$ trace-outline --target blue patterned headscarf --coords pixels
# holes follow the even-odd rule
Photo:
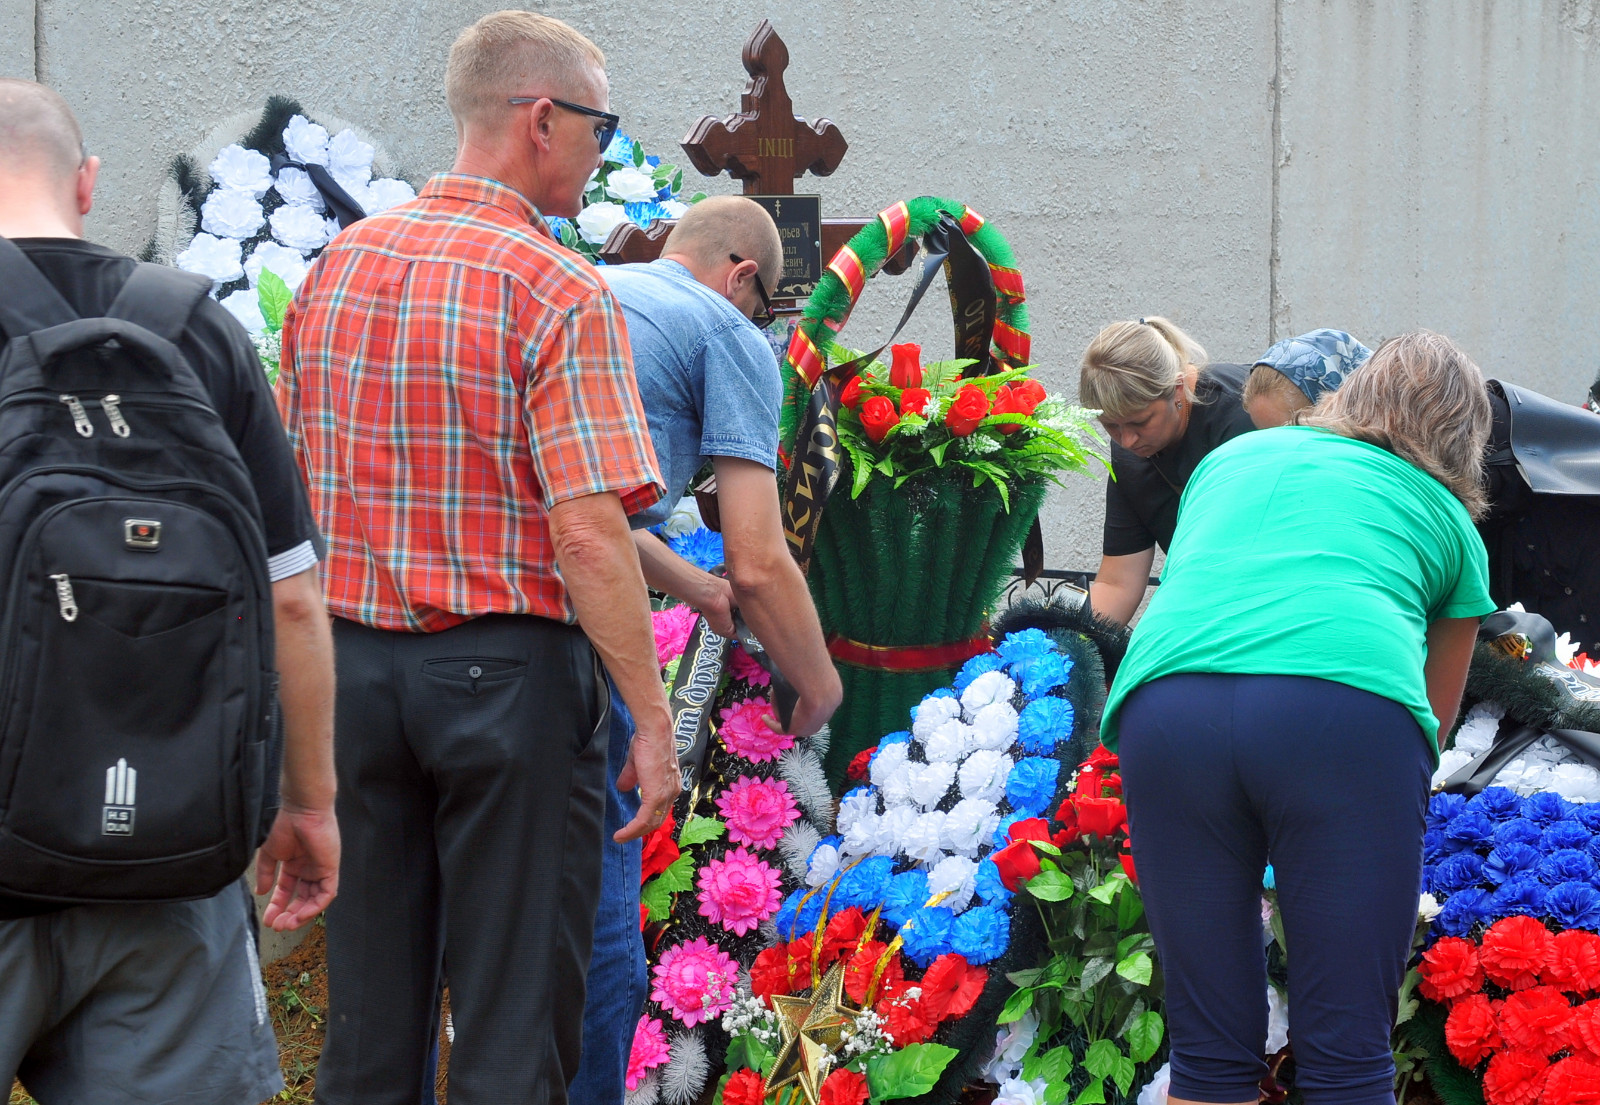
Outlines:
[[[1314,403],[1322,394],[1337,390],[1348,375],[1371,356],[1371,350],[1344,331],[1323,328],[1274,343],[1255,364],[1269,366],[1285,376]]]

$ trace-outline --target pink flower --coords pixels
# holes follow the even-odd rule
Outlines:
[[[730,667],[733,677],[756,686],[769,686],[771,680],[770,673],[746,651],[741,643],[735,641],[730,654]]]
[[[778,890],[779,872],[740,846],[724,854],[722,858],[709,860],[702,867],[697,878],[700,915],[740,936],[758,927],[760,922],[776,913],[781,903]]]
[[[689,1026],[715,1019],[728,1009],[734,997],[738,970],[736,962],[702,936],[667,949],[653,969],[656,978],[650,998],[678,1020]]]
[[[775,760],[780,753],[793,745],[793,737],[789,734],[774,732],[766,723],[765,719],[774,717],[770,704],[761,699],[743,700],[721,710],[719,733],[726,748],[734,755],[756,762]]]
[[[659,1021],[646,1015],[640,1018],[631,1047],[626,1074],[626,1086],[629,1091],[636,1090],[650,1069],[660,1066],[667,1062],[670,1056],[664,1028]]]
[[[680,604],[652,614],[658,661],[663,666],[682,654],[687,648],[691,632],[698,615],[692,607]]]
[[[781,780],[742,776],[716,798],[717,805],[728,827],[728,838],[735,843],[765,849],[775,848],[787,827],[801,816],[786,783]]]

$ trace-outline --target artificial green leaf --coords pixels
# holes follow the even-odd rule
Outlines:
[[[859,498],[869,481],[873,472],[873,466],[853,460],[852,498]]]
[[[1020,1019],[1033,1006],[1035,990],[1031,987],[1023,987],[1012,993],[1007,999],[997,1019],[996,1024],[1008,1024]]]
[[[1049,1081],[1046,1085],[1043,1095],[1044,1105],[1065,1105],[1070,1092],[1070,1085],[1065,1082]]]
[[[643,151],[642,146],[637,142],[633,142],[632,159],[633,163],[636,168],[643,166],[646,161],[646,156]]]
[[[1119,1037],[1126,1038],[1136,1019],[1146,1011],[1147,1007],[1145,1002],[1137,993],[1125,996],[1124,1000],[1118,1003],[1117,1011],[1110,1023],[1120,1024],[1115,1034]]]
[[[718,1083],[711,1105],[723,1105],[724,1101],[724,1089],[733,1072],[731,1069],[724,1073]]]
[[[1118,871],[1107,876],[1104,882],[1090,890],[1090,897],[1102,903],[1109,905],[1123,886],[1129,885],[1126,875]]]
[[[1031,986],[1040,980],[1046,973],[1045,968],[1030,968],[1008,973],[1006,976],[1007,980],[1019,987]]]
[[[1103,1080],[1096,1076],[1078,1096],[1075,1101],[1075,1105],[1105,1105],[1106,1100],[1103,1085]]]
[[[257,287],[259,305],[269,331],[274,332],[281,330],[286,310],[292,300],[292,294],[283,280],[271,270],[263,268],[259,277]]]
[[[1146,986],[1150,983],[1153,972],[1153,960],[1147,952],[1138,952],[1117,963],[1116,973],[1120,976],[1137,985]]]
[[[1119,959],[1125,958],[1135,951],[1153,949],[1153,938],[1149,933],[1140,932],[1122,938],[1117,944],[1116,954]]]
[[[943,466],[945,455],[954,439],[948,439],[929,449],[928,454],[933,460],[936,466]]]
[[[1111,1076],[1116,1064],[1116,1060],[1121,1057],[1121,1052],[1115,1043],[1109,1040],[1100,1039],[1092,1042],[1085,1053],[1082,1064],[1085,1069],[1096,1078],[1105,1078]]]
[[[751,1033],[742,1033],[730,1039],[726,1053],[726,1068],[731,1071],[746,1068],[765,1074],[775,1057],[773,1052]]]
[[[679,831],[678,843],[685,847],[697,845],[722,837],[726,830],[725,823],[715,818],[690,814]]]
[[[1053,856],[1061,856],[1061,849],[1050,841],[1034,839],[1030,842],[1036,851],[1044,853]]]
[[[1107,957],[1095,957],[1088,960],[1084,967],[1082,978],[1079,985],[1082,992],[1087,993],[1112,973],[1115,967],[1115,961]]]
[[[1136,1064],[1126,1056],[1118,1055],[1111,1076],[1113,1081],[1122,1095],[1126,1096],[1136,1075]]]
[[[670,916],[672,903],[671,892],[662,883],[659,877],[652,879],[643,886],[640,893],[641,904],[647,909],[649,921],[664,921]]]
[[[1106,957],[1118,955],[1117,943],[1113,932],[1100,932],[1089,938],[1083,945],[1082,954],[1088,957]]]
[[[687,202],[692,205],[699,202],[707,198],[707,194],[703,192],[696,192]]]
[[[1144,913],[1144,909],[1140,895],[1136,893],[1125,893],[1118,900],[1118,928],[1124,930],[1131,928],[1140,920]],[[1140,934],[1144,937],[1149,934]]]
[[[1031,1057],[1024,1066],[1023,1077],[1030,1082],[1038,1077],[1050,1082],[1065,1082],[1074,1067],[1074,1058],[1070,1047],[1063,1045],[1048,1050]]]
[[[1164,1035],[1164,1025],[1160,1014],[1154,1011],[1146,1011],[1137,1017],[1124,1029],[1123,1036],[1127,1040],[1132,1059],[1139,1064],[1151,1059],[1159,1049]]]
[[[672,892],[692,890],[695,867],[694,856],[687,854],[682,854],[653,881],[660,881]]]
[[[1061,872],[1042,871],[1024,884],[1029,894],[1043,901],[1059,902],[1070,899],[1073,895],[1074,889],[1071,879]]]
[[[894,1053],[872,1057],[867,1064],[867,1077],[870,1092],[873,1102],[920,1096],[931,1090],[944,1070],[957,1053],[956,1049],[944,1045],[928,1043],[909,1045]]]
[[[683,182],[683,174],[681,169],[676,169],[671,179],[671,191],[676,196],[681,190]]]

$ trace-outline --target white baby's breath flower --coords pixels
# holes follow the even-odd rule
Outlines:
[[[265,334],[266,328],[266,321],[260,309],[257,291],[253,288],[238,290],[221,299],[221,303],[245,328],[253,337]]]
[[[606,192],[609,197],[622,203],[646,201],[654,198],[658,190],[652,175],[633,167],[623,167],[612,171],[606,179]]]
[[[223,148],[212,161],[207,170],[213,181],[221,188],[249,193],[254,198],[258,199],[272,186],[273,180],[269,159],[257,151],[248,149],[237,144],[232,144]]]
[[[265,220],[261,204],[250,192],[223,188],[213,190],[203,202],[201,214],[201,228],[209,234],[237,239],[247,239],[259,231]]]
[[[304,115],[293,115],[282,134],[286,151],[291,158],[305,164],[328,164],[329,154],[329,135],[324,127],[310,122]]]
[[[297,205],[288,205],[275,210],[269,218],[273,235],[279,242],[302,253],[322,247],[329,239],[328,229],[325,220],[310,207]]]
[[[320,193],[305,170],[291,166],[286,166],[278,172],[274,185],[275,189],[288,205],[295,206],[305,206],[320,212],[324,209],[325,203]]]
[[[364,206],[367,214],[372,215],[416,198],[416,191],[408,182],[395,178],[383,178],[373,181],[368,185],[364,201]]]
[[[998,451],[1001,447],[1000,443],[986,434],[973,433],[963,438],[959,439],[960,447],[966,452],[972,455],[986,455]]]
[[[941,401],[936,397],[930,395],[924,404],[920,412],[923,416],[931,421],[937,419],[940,413]]]
[[[244,272],[240,262],[241,246],[239,240],[218,237],[204,232],[195,235],[187,248],[176,256],[175,263],[180,269],[208,277],[217,285],[241,278]]]

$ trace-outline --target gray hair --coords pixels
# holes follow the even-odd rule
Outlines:
[[[1112,323],[1102,329],[1083,354],[1080,367],[1079,401],[1082,406],[1100,410],[1106,416],[1116,420],[1155,401],[1173,396],[1189,364],[1201,369],[1207,362],[1207,352],[1174,323],[1159,317]]]
[[[1377,445],[1410,462],[1443,484],[1466,508],[1475,521],[1488,511],[1483,483],[1483,463],[1493,420],[1481,369],[1448,337],[1424,329],[1386,340],[1363,366],[1352,372],[1338,391],[1325,394],[1313,408],[1297,413],[1297,423]]]

